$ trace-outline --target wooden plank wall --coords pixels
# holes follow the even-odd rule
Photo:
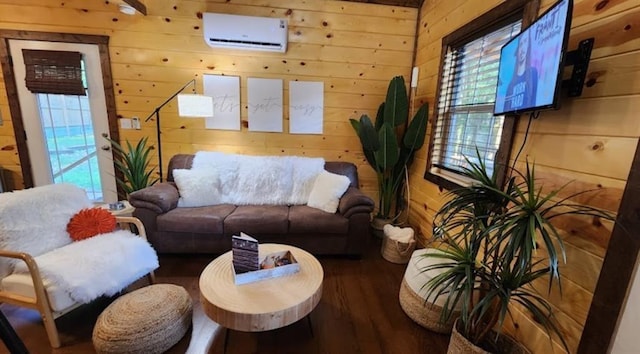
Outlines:
[[[0,81],[0,117],[2,121],[0,125],[0,166],[3,168],[4,182],[8,184],[4,186],[4,190],[9,190],[15,186],[23,186],[15,139],[13,132],[13,128],[6,95],[6,91],[4,85],[4,81]],[[0,76],[2,76],[1,69],[0,71]]]
[[[522,167],[526,157],[536,162],[538,175],[547,190],[573,180],[564,194],[586,189],[599,189],[597,193],[578,198],[576,202],[597,206],[615,213],[618,208],[640,133],[640,125],[637,118],[640,110],[640,25],[640,0],[605,1],[595,0],[575,0],[569,49],[575,49],[579,40],[594,36],[595,44],[583,94],[580,98],[563,98],[561,110],[544,112],[532,124],[530,133],[516,166]],[[562,296],[555,291],[549,296],[571,351],[576,351],[613,225],[598,220],[567,218],[558,224],[566,242],[568,264],[561,267],[564,276]],[[416,98],[418,102],[428,102],[432,108],[435,96],[442,37],[499,4],[499,0],[480,1],[466,0],[426,0],[420,12],[416,65],[421,69]],[[411,193],[410,223],[418,228],[425,243],[430,239],[432,216],[443,203],[443,191],[423,178],[425,171],[427,152],[425,147],[419,153],[410,177]],[[525,314],[516,309],[509,330],[535,353],[563,352],[556,339],[551,345],[544,331]],[[523,142],[528,117],[523,117],[519,123],[512,153],[512,159]],[[542,0],[540,13],[553,4],[554,0]],[[546,293],[546,282],[538,285],[542,293]]]
[[[118,117],[128,118],[135,116],[144,119],[162,102],[191,79],[196,78],[198,92],[202,92],[202,74],[213,74],[241,76],[242,131],[205,130],[203,119],[182,119],[178,117],[175,100],[161,110],[163,161],[165,168],[170,157],[177,153],[192,153],[199,150],[213,150],[260,155],[270,154],[303,155],[358,163],[362,189],[375,198],[376,192],[375,175],[364,159],[361,146],[348,120],[364,113],[375,116],[378,105],[384,98],[388,82],[394,75],[409,77],[412,65],[418,9],[342,1],[252,0],[156,0],[147,2],[148,16],[121,14],[113,2],[93,0],[42,1],[38,0],[0,0],[0,28],[6,29],[106,35],[110,36],[110,51]],[[286,54],[250,51],[211,49],[203,41],[201,16],[202,12],[210,12],[287,18],[289,23],[289,47]],[[284,133],[247,132],[246,81],[248,77],[284,79]],[[324,135],[288,135],[288,82],[293,80],[324,81]],[[11,170],[15,186],[21,188],[22,182],[4,84],[0,82],[0,109],[5,122],[0,128],[0,165]],[[144,135],[155,142],[155,120],[142,123],[142,130],[120,130],[121,139],[136,141]]]

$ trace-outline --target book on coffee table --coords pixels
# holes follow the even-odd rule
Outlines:
[[[260,269],[259,264],[259,245],[257,240],[246,234],[242,233],[238,236],[232,236],[232,254],[234,271],[238,274],[252,271],[256,271]]]

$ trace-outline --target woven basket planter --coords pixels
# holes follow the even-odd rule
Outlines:
[[[457,322],[453,329],[448,347],[447,354],[491,354],[492,352],[487,351],[475,345],[469,341],[461,334],[457,330]],[[495,353],[524,354],[532,354],[528,349],[511,337],[502,333],[498,337],[497,342],[492,345],[500,350]],[[491,332],[486,338],[495,338],[495,332]]]
[[[404,264],[408,263],[415,248],[416,244],[415,239],[413,239],[408,243],[400,242],[396,240],[391,239],[385,235],[382,239],[381,253],[383,258],[390,262],[398,264]]]

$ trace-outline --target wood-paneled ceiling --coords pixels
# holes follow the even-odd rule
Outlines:
[[[424,0],[345,0],[343,1],[359,2],[379,4],[406,7],[419,8],[422,4]]]
[[[342,0],[345,1],[358,2],[378,4],[398,6],[405,7],[420,8],[424,0]],[[139,0],[122,0],[124,3],[128,4],[134,8],[139,12],[145,15],[147,11],[145,5]]]

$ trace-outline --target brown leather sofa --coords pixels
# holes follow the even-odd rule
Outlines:
[[[356,165],[346,162],[325,162],[325,171],[347,176],[352,183],[341,199],[336,213],[332,214],[304,205],[257,205],[239,206],[228,204],[198,207],[178,207],[179,192],[173,180],[172,170],[176,169],[191,168],[194,155],[179,154],[171,158],[166,181],[129,194],[129,202],[136,208],[133,215],[141,220],[145,227],[148,239],[158,253],[207,253],[218,254],[231,250],[231,236],[243,232],[254,237],[261,243],[276,243],[289,244],[306,250],[317,255],[344,255],[357,256],[361,255],[367,244],[370,237],[370,214],[375,206],[373,200],[358,190],[358,178]]]

